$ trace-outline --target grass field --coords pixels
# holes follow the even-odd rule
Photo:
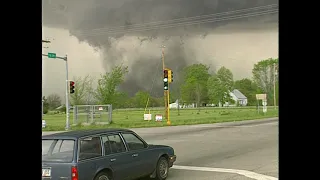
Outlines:
[[[175,109],[170,109],[170,114],[171,126],[180,125],[203,124],[208,124],[222,122],[236,121],[277,117],[278,115],[278,110],[276,110],[272,107],[268,107],[268,110],[266,114],[262,113],[261,109],[259,114],[255,107],[249,107],[245,108],[209,108],[201,109],[199,113],[197,109],[180,109],[180,115],[178,115],[178,111]],[[125,110],[120,109],[113,111],[113,120],[112,124],[100,125],[92,125],[88,126],[80,125],[71,126],[73,130],[80,129],[91,129],[109,127],[134,128],[143,127],[152,127],[167,126],[165,119],[163,122],[145,121],[143,119],[144,110],[140,109],[132,110],[133,109]],[[44,116],[43,120],[46,120],[47,126],[43,131],[58,131],[65,130],[65,121],[66,119],[65,114],[49,114]],[[163,109],[155,109],[150,111],[153,117],[157,114],[163,114]],[[73,121],[73,115],[71,112],[70,117],[70,123],[74,122]]]

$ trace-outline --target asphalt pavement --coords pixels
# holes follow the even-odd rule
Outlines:
[[[264,120],[247,121],[205,125],[179,126],[175,127],[147,128],[132,129],[146,140],[150,144],[163,144],[172,146],[175,150],[177,156],[177,160],[174,166],[170,171],[168,180],[278,180],[278,118],[272,118]]]

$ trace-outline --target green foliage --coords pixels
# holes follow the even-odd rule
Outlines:
[[[180,87],[181,94],[181,98],[185,101],[190,102],[196,102],[199,108],[201,103],[204,99],[207,99],[207,81],[210,75],[208,71],[209,67],[203,64],[194,64],[192,65],[187,67],[183,69],[183,76],[184,82]]]
[[[196,103],[197,107],[204,106],[210,103],[217,104],[221,103],[223,106],[227,101],[230,104],[239,104],[231,98],[230,93],[233,89],[237,89],[243,93],[248,99],[248,105],[256,105],[255,95],[259,93],[267,93],[268,99],[268,105],[273,105],[273,85],[274,65],[277,65],[278,59],[271,59],[263,60],[254,65],[253,72],[253,81],[245,78],[234,82],[232,72],[225,67],[221,67],[215,74],[210,75],[208,66],[203,64],[193,64],[184,68],[179,74],[179,81],[170,84],[170,103],[174,103],[178,98],[181,104],[189,104]],[[73,80],[75,83],[75,93],[70,95],[71,105],[94,104],[112,104],[113,109],[130,108],[145,108],[148,101],[148,107],[164,107],[164,97],[151,97],[150,92],[142,91],[137,92],[134,97],[130,97],[125,93],[118,90],[118,88],[123,82],[128,71],[128,67],[120,65],[113,68],[111,71],[101,75],[97,82],[96,88],[94,88],[94,80],[91,76],[79,77],[74,77]],[[61,98],[56,94],[52,94],[47,97],[43,97],[44,101],[44,113],[51,112],[61,105]],[[278,100],[278,81],[276,81],[276,97]],[[61,111],[66,111],[62,109]]]
[[[149,93],[144,91],[138,91],[135,95],[134,100],[135,98],[135,104],[137,108],[145,108],[148,101],[148,105],[150,103],[150,99],[151,97]]]
[[[116,92],[113,97],[114,101],[114,103],[112,105],[113,109],[120,108],[127,108],[131,107],[129,102],[127,101],[130,100],[130,99],[127,93],[121,92]]]
[[[44,98],[45,103],[44,101],[44,107],[45,105],[47,109],[48,107],[48,110],[53,110],[59,107],[60,105],[61,107],[61,98],[58,94],[54,93],[52,94],[50,94],[46,99],[44,96],[45,100]]]
[[[49,110],[47,106],[44,106],[43,109],[43,114],[47,114]]]
[[[208,94],[210,101],[215,104],[219,104],[219,101],[222,105],[223,106],[226,102],[233,103],[234,103],[232,99],[231,100],[230,92],[232,91],[233,85],[233,76],[232,72],[228,69],[224,67],[221,67],[217,72],[217,74],[210,76],[207,82]]]
[[[76,105],[91,104],[92,102],[93,85],[93,81],[94,79],[90,76],[88,75],[84,77],[74,77],[73,80],[75,83],[75,91],[74,93],[70,95],[71,103],[72,105]]]
[[[59,112],[67,113],[66,112],[66,106],[64,105],[63,107],[59,108]]]
[[[256,103],[256,94],[258,94],[262,93],[262,90],[258,88],[257,84],[255,83],[251,80],[247,78],[243,78],[245,79],[238,80],[234,82],[234,88],[237,89],[247,97],[248,103],[247,105],[249,106],[257,104]]]
[[[264,60],[260,61],[254,65],[254,67],[252,71],[254,81],[257,85],[262,91],[262,92],[267,94],[268,103],[269,105],[273,105],[273,101],[274,83],[274,76],[276,80],[276,85],[278,82],[278,76],[276,72],[276,71],[278,71],[276,67],[278,66],[278,59],[269,58],[269,59]]]
[[[124,66],[126,67],[122,66],[117,66],[110,72],[104,73],[106,74],[101,75],[101,79],[98,80],[98,85],[95,93],[95,97],[98,101],[98,103],[103,104],[116,104],[117,102],[118,95],[116,89],[120,84],[124,81],[125,75],[128,71],[128,67]]]
[[[179,125],[203,124],[227,122],[230,121],[241,121],[251,119],[259,119],[263,118],[276,117],[278,116],[278,111],[273,108],[268,108],[268,112],[265,114],[261,113],[257,113],[257,109],[255,107],[235,108],[230,107],[228,108],[205,108],[206,112],[198,113],[198,110],[192,109],[180,109],[178,114],[178,110],[174,109],[170,111],[171,116],[172,126]],[[97,124],[89,126],[86,126],[80,123],[77,125],[71,125],[72,130],[89,129],[113,128],[117,127],[123,128],[146,127],[167,126],[166,121],[160,122],[151,121],[149,122],[142,120],[144,109],[118,109],[113,111],[113,123],[110,125],[101,125]],[[47,123],[47,127],[44,131],[56,131],[65,130],[65,114],[53,114],[51,115],[45,115],[44,118]],[[163,114],[163,108],[155,108],[150,110],[153,115],[159,114]],[[82,121],[80,118],[78,122],[87,122],[84,117]],[[70,115],[72,118],[73,114]]]

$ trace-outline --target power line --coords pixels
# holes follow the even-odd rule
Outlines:
[[[240,18],[254,17],[264,15],[273,14],[278,13],[278,10],[267,10],[267,11],[251,13],[243,14],[241,15],[231,16],[219,18],[208,19],[199,21],[194,21],[179,23],[163,25],[156,26],[152,27],[144,28],[139,28],[121,31],[103,31],[99,32],[83,33],[77,33],[77,35],[90,36],[97,36],[109,34],[121,34],[133,32],[146,31],[154,30],[159,29],[171,28],[175,27],[184,26],[194,25],[207,23],[216,22],[220,22],[229,20],[242,19]]]
[[[82,32],[84,33],[97,32],[102,31],[102,32],[114,30],[122,30],[122,28],[136,28],[153,25],[157,25],[165,23],[177,23],[185,21],[196,20],[198,20],[204,18],[211,18],[215,16],[231,15],[233,14],[246,12],[256,10],[260,10],[266,8],[277,8],[278,6],[278,4],[270,4],[272,5],[261,6],[250,8],[243,9],[230,11],[219,13],[210,14],[197,16],[193,16],[184,18],[180,18],[163,21],[156,21],[152,22],[135,24],[126,26],[120,26],[109,28],[99,28],[91,30],[86,30]]]

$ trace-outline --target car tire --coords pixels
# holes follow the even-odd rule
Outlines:
[[[169,169],[169,164],[168,160],[164,157],[160,157],[157,164],[156,169],[156,175],[155,179],[158,180],[164,180],[168,177]]]
[[[112,179],[108,173],[104,172],[100,172],[99,175],[98,173],[94,180],[112,180]]]

